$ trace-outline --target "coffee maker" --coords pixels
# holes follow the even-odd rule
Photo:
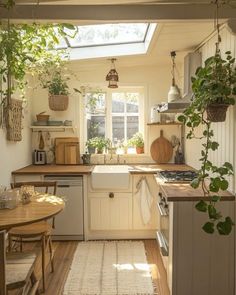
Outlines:
[[[43,150],[34,150],[33,157],[33,163],[36,165],[42,165],[46,164],[46,152]]]

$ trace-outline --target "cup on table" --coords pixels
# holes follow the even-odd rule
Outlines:
[[[32,198],[35,194],[35,190],[34,186],[30,185],[22,185],[20,189],[20,193],[22,204],[26,204],[30,202],[31,200],[31,196]]]

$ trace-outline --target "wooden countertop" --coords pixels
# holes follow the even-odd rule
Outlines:
[[[90,174],[92,171],[95,165],[30,165],[17,170],[16,170],[12,172],[12,175],[21,174]],[[132,174],[154,174],[159,171],[164,170],[192,170],[193,168],[187,165],[164,164],[159,165],[151,164],[139,164],[135,165],[131,164],[127,164],[131,167],[130,172]]]
[[[196,189],[192,188],[189,183],[165,183],[161,181],[157,176],[156,178],[157,182],[161,187],[161,189],[167,199],[167,201],[171,201],[175,202],[176,201],[199,201],[203,199],[207,200],[211,200],[208,198],[204,197],[203,193],[200,187]],[[220,193],[222,197],[221,200],[224,201],[234,201],[236,196],[232,194],[227,191],[221,191]]]
[[[62,175],[69,174],[90,174],[92,171],[94,167],[93,165],[30,165],[23,168],[16,170],[12,172],[12,175],[23,174],[59,174],[57,175],[64,174]]]

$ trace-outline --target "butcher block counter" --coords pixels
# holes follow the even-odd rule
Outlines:
[[[198,201],[203,199],[208,200],[210,200],[210,198],[204,197],[202,189],[200,187],[196,189],[192,188],[190,184],[188,183],[166,183],[160,180],[159,176],[155,176],[156,180],[159,185],[160,185],[162,192],[165,196],[168,202],[169,201],[173,201],[171,202],[180,201]],[[224,201],[234,201],[236,196],[227,191],[221,191],[220,194],[222,196],[221,200]]]
[[[89,174],[93,171],[94,165],[30,165],[17,170],[16,170],[12,172],[12,175],[21,174],[64,174],[62,175],[69,174]],[[192,170],[193,168],[187,165],[164,164],[159,165],[141,164],[128,164],[129,167],[130,165],[130,170],[129,170],[131,174],[154,174],[159,171],[164,170]]]
[[[23,168],[16,170],[12,172],[12,175],[29,174],[64,174],[62,175],[71,174],[80,174],[78,175],[85,174],[90,174],[95,166],[89,165],[30,165]]]

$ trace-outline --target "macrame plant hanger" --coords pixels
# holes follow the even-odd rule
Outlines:
[[[219,16],[219,0],[216,0],[215,3],[216,7],[214,23],[214,26],[217,32],[217,42],[215,44],[216,46],[215,55],[220,55],[220,50],[219,46],[221,41],[220,31]]]

